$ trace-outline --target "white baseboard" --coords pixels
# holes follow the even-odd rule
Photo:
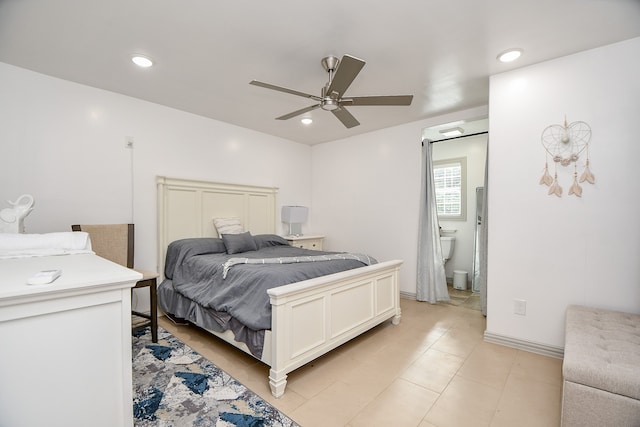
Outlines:
[[[418,294],[408,292],[400,291],[399,293],[401,298],[403,298],[416,301],[417,295]]]
[[[530,352],[560,359],[563,359],[564,355],[564,348],[552,346],[530,341],[517,339],[516,338],[495,334],[485,331],[484,336],[484,341]],[[400,291],[400,297],[411,300],[416,300],[416,293]]]
[[[485,330],[484,337],[484,341],[509,347],[527,351],[534,353],[556,358],[563,359],[564,355],[564,348],[560,347],[551,346],[539,343],[491,333]]]

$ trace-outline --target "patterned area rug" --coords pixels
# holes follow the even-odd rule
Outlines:
[[[202,426],[229,427],[233,426],[248,427],[270,426],[277,427],[293,427],[298,425],[282,413],[209,361],[191,349],[178,339],[162,328],[158,328],[158,344],[151,343],[150,329],[146,328],[133,334],[133,405],[135,426]]]

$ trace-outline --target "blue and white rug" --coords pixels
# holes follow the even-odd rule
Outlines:
[[[165,330],[159,327],[157,344],[152,343],[149,327],[134,333],[133,340],[133,405],[135,426],[174,426],[257,427],[262,426],[285,427],[299,426],[278,410]]]

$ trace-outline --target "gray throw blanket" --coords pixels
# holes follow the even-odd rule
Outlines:
[[[367,265],[375,264],[376,260],[365,254],[345,253],[338,253],[334,254],[330,254],[309,256],[282,257],[274,258],[256,258],[236,257],[228,259],[223,265],[223,279],[225,279],[230,269],[234,266],[240,264],[287,264],[300,263],[317,262],[335,260],[355,260]]]

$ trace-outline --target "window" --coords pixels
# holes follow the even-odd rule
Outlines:
[[[457,158],[445,160],[434,161],[433,167],[436,202],[439,219],[454,220],[462,220],[466,221],[466,158]]]

